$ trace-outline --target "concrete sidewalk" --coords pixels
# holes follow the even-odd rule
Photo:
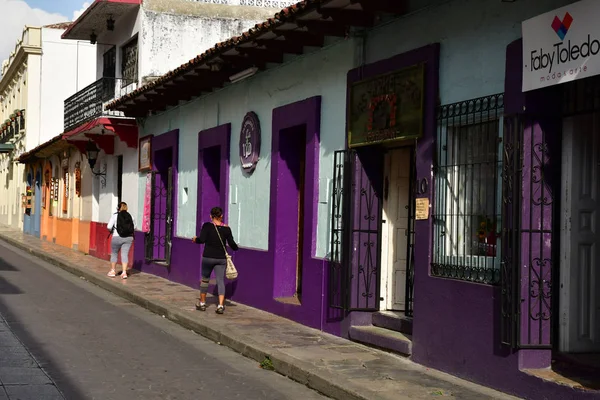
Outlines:
[[[217,315],[213,312],[197,312],[194,307],[197,290],[151,275],[142,273],[133,274],[128,280],[112,279],[105,276],[110,267],[108,262],[26,235],[19,231],[0,225],[0,239],[57,266],[210,339],[258,362],[262,362],[269,356],[275,371],[335,399],[344,400],[409,399],[423,399],[445,397],[453,397],[459,399],[510,399],[514,397],[435,371],[430,370],[402,358],[306,327],[291,321],[241,304],[233,303],[228,307],[225,315]]]

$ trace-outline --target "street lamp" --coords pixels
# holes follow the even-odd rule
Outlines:
[[[106,163],[100,172],[94,172],[94,168],[96,164],[99,152],[99,150],[93,141],[89,140],[86,146],[86,153],[92,174],[99,177],[102,187],[105,188],[106,186]]]

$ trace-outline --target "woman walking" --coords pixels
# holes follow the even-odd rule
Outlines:
[[[196,305],[196,309],[202,311],[206,311],[206,300],[209,284],[211,274],[214,270],[217,283],[219,298],[219,304],[215,312],[219,314],[224,314],[225,286],[226,258],[225,244],[235,251],[238,251],[238,246],[234,240],[231,229],[227,226],[223,224],[223,210],[219,207],[213,207],[210,214],[211,221],[203,224],[199,237],[193,237],[192,242],[199,244],[205,244],[202,260],[201,278],[200,287],[200,296],[199,301]]]
[[[116,265],[118,260],[119,250],[121,253],[121,258],[122,270],[121,279],[127,279],[127,272],[129,252],[133,242],[133,238],[135,227],[132,216],[128,212],[127,203],[121,202],[118,207],[118,211],[112,215],[107,227],[112,235],[111,244],[111,255],[110,259],[111,263],[111,269],[108,273],[109,277],[116,277]]]

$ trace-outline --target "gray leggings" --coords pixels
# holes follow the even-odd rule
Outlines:
[[[128,263],[128,258],[129,252],[133,242],[133,237],[128,237],[124,238],[114,235],[113,236],[111,242],[111,255],[110,259],[111,263],[118,263],[118,255],[120,249],[121,251],[121,263]]]
[[[208,292],[209,283],[211,274],[214,270],[217,283],[218,291],[219,295],[225,295],[225,279],[226,263],[226,259],[218,259],[202,257],[202,261],[201,278],[200,288],[200,292],[204,294]]]

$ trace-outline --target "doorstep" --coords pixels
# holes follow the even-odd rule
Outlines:
[[[133,272],[128,280],[111,279],[106,276],[110,263],[27,235],[22,232],[0,225],[0,239],[95,284],[151,311],[198,333],[245,356],[257,361],[257,366],[269,356],[275,371],[335,399],[344,400],[398,400],[400,392],[406,398],[425,399],[449,396],[464,400],[499,399],[515,399],[506,394],[462,380],[447,374],[425,368],[406,359],[310,328],[281,317],[234,302],[228,302],[225,315],[218,315],[213,312],[202,313],[195,310],[194,303],[197,294],[196,290],[149,274]],[[208,310],[214,310],[213,303]]]
[[[378,348],[384,350],[392,351],[401,355],[408,356],[412,355],[412,338],[408,335],[396,331],[375,326],[352,326],[349,330],[349,336],[351,340]]]

